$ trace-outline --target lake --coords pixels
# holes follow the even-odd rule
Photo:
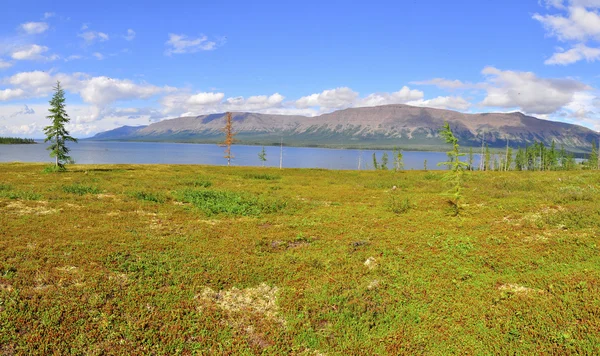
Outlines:
[[[139,142],[82,141],[67,145],[71,150],[71,155],[77,164],[193,164],[226,165],[227,161],[223,157],[225,148],[212,144],[162,143]],[[373,169],[372,153],[376,153],[379,162],[384,151],[389,153],[390,159],[389,167],[394,166],[390,151],[288,147],[283,146],[283,168],[318,168],[348,170],[357,170],[361,162],[360,169]],[[0,145],[0,162],[53,162],[46,148],[48,144],[40,143],[38,144],[10,145]],[[428,170],[443,169],[445,167],[437,167],[437,163],[446,160],[446,152],[432,152],[404,151],[404,170],[422,170],[426,159]],[[233,166],[261,166],[262,164],[257,155],[263,147],[257,146],[234,145],[231,150],[235,157],[232,161]],[[266,146],[267,159],[266,166],[279,167],[280,147]],[[479,155],[475,155],[475,166],[479,165]]]

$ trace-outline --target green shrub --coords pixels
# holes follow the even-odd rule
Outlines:
[[[203,190],[186,190],[178,194],[178,199],[193,205],[209,216],[220,214],[236,215],[243,216],[256,216],[265,213],[271,213],[279,211],[283,209],[287,206],[287,202],[278,200],[246,195],[225,191]]]
[[[102,192],[96,187],[77,184],[71,184],[73,185],[63,186],[63,191],[67,193],[75,194],[79,195],[92,194],[98,194]]]
[[[188,185],[198,188],[198,187],[207,188],[212,186],[212,182],[206,179],[201,178],[187,184]]]
[[[164,203],[166,199],[163,195],[159,194],[149,193],[141,191],[131,193],[131,197],[132,196],[140,200],[153,202],[158,203]]]
[[[396,214],[400,214],[405,213],[411,209],[412,205],[407,197],[402,198],[398,194],[397,190],[391,190],[388,200],[388,204],[389,210]]]
[[[0,197],[2,197],[10,199],[33,200],[41,200],[42,196],[38,193],[36,193],[32,191],[14,191],[6,189],[0,189]]]
[[[276,175],[262,174],[246,174],[243,176],[245,179],[249,179],[268,180],[277,180],[281,179],[281,176]]]

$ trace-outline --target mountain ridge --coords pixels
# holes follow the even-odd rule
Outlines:
[[[259,144],[266,145],[278,143],[282,138],[287,145],[302,146],[388,148],[396,146],[407,149],[437,149],[445,145],[437,134],[444,121],[448,121],[463,147],[481,147],[483,136],[490,147],[504,147],[508,138],[509,146],[516,147],[541,141],[548,145],[553,141],[559,146],[563,145],[571,151],[584,152],[591,148],[591,141],[600,139],[600,133],[578,125],[541,119],[518,112],[468,114],[449,110],[396,104],[392,105],[344,109],[312,117],[293,115],[264,114],[248,112],[232,112],[237,137],[240,144]],[[89,140],[149,141],[215,143],[223,140],[221,129],[225,122],[225,113],[174,118],[139,127],[125,126],[97,134]]]

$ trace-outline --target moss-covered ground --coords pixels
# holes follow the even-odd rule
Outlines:
[[[345,171],[165,165],[73,165],[64,173],[42,174],[43,164],[0,164],[0,354],[207,354],[264,355],[533,354],[600,354],[600,174],[593,172],[473,172],[466,175],[463,210],[459,217],[452,217],[442,192],[447,189],[442,172]]]

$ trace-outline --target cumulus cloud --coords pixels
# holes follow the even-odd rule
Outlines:
[[[593,62],[600,59],[600,48],[592,48],[587,46],[583,44],[578,44],[574,46],[574,47],[567,51],[562,52],[558,52],[554,54],[548,59],[543,63],[550,65],[565,65],[577,62],[584,59],[589,62]]]
[[[21,89],[11,89],[10,88],[6,89],[0,90],[0,101],[5,101],[17,99],[23,96],[24,96],[25,92]]]
[[[22,46],[16,48],[11,54],[12,59],[17,60],[55,60],[59,58],[57,55],[52,55],[48,56],[42,55],[50,49],[45,46],[41,46],[36,44]]]
[[[203,114],[230,111],[262,111],[271,109],[280,108],[285,98],[278,93],[273,94],[269,96],[265,95],[251,96],[247,98],[241,97],[232,97],[225,99],[225,93],[204,92],[193,94],[181,92],[162,97],[161,102],[165,113],[177,115],[185,113],[189,116],[193,116]]]
[[[209,41],[207,36],[203,35],[199,37],[195,38],[189,37],[185,35],[169,34],[169,40],[165,43],[168,47],[165,52],[166,55],[179,54],[189,53],[193,53],[201,51],[205,51],[214,50],[216,47],[216,42],[212,41]]]
[[[47,23],[45,22],[27,22],[27,23],[20,24],[19,29],[27,34],[40,34],[46,31],[49,27]]]
[[[109,107],[113,103],[120,101],[148,99],[153,96],[171,92],[176,89],[169,87],[160,87],[145,83],[136,83],[127,79],[116,79],[103,76],[94,77],[81,73],[66,74],[62,73],[51,73],[39,71],[18,73],[2,81],[13,87],[0,90],[0,101],[5,101],[48,96],[53,92],[53,88],[57,81],[60,81],[65,90],[71,93],[78,94],[83,102],[91,105],[90,110],[80,119],[91,121],[101,118],[102,111]]]
[[[471,103],[465,99],[461,97],[457,96],[440,96],[432,99],[422,100],[424,99],[413,101],[407,102],[408,105],[427,107],[442,109],[449,109],[453,110],[466,111],[471,107]]]
[[[367,96],[358,100],[351,106],[356,107],[364,107],[384,105],[395,104],[403,104],[407,103],[411,101],[422,99],[424,95],[423,91],[417,90],[413,90],[404,85],[399,91],[390,93],[374,93]]]
[[[350,106],[358,97],[358,93],[347,87],[334,88],[336,89],[325,90],[321,93],[317,93],[302,97],[295,102],[295,106],[301,109],[311,107],[320,107],[326,110],[329,109],[336,109]]]
[[[483,106],[506,108],[518,108],[528,113],[541,114],[548,114],[556,112],[562,107],[570,103],[576,93],[590,90],[590,87],[578,81],[570,79],[549,79],[537,77],[534,73],[530,72],[503,71],[493,67],[485,67],[482,72],[486,77],[488,85],[486,90],[487,94],[482,103]]]
[[[568,16],[558,15],[541,15],[537,13],[533,15],[533,18],[541,23],[547,31],[548,35],[556,37],[562,41],[574,40],[583,41],[590,39],[600,40],[600,16],[597,11],[580,6],[572,6],[567,8]]]
[[[108,41],[110,36],[105,33],[96,31],[87,31],[79,34],[78,33],[78,37],[83,38],[84,40],[87,44],[91,44],[97,41],[101,42]],[[88,25],[84,25],[86,30]],[[82,29],[84,29],[83,26]]]
[[[12,63],[4,61],[1,58],[0,61],[0,70],[6,69],[12,66]]]
[[[136,36],[136,32],[133,30],[128,28],[127,33],[124,37],[127,41],[132,41]]]

